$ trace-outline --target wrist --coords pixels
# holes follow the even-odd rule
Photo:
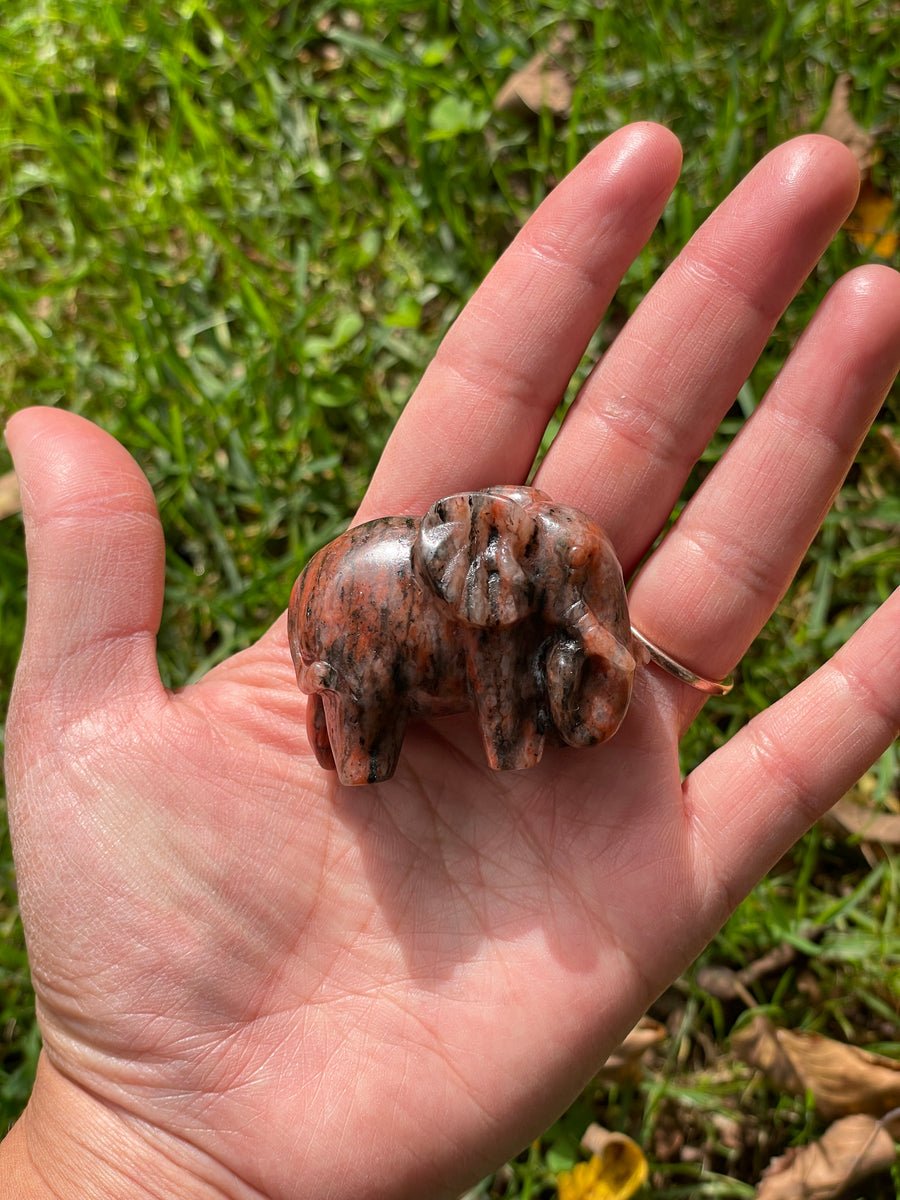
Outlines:
[[[229,1176],[231,1187],[215,1185],[225,1169],[213,1166],[202,1152],[105,1103],[65,1077],[42,1054],[33,1094],[23,1115],[0,1144],[0,1197],[21,1200],[174,1200],[221,1200],[226,1195],[240,1195],[240,1186]]]

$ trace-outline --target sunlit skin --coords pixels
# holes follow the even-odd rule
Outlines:
[[[410,727],[395,779],[377,788],[341,789],[313,760],[282,616],[259,642],[173,695],[160,683],[154,650],[163,597],[163,539],[150,486],[125,450],[91,423],[60,410],[27,409],[6,430],[22,487],[30,572],[28,625],[8,726],[10,820],[44,1048],[31,1104],[0,1150],[0,1168],[18,1197],[377,1200],[454,1197],[549,1125],[657,994],[690,962],[753,883],[897,736],[900,728],[900,596],[896,592],[832,660],[681,781],[676,747],[703,697],[652,666],[639,669],[626,722],[611,741],[592,750],[553,750],[530,772],[490,773],[472,720],[459,716]],[[854,159],[839,143],[808,135],[771,152],[704,225],[647,296],[588,380],[534,482],[558,501],[585,510],[607,528],[628,578],[659,533],[695,461],[746,379],[774,324],[852,207],[859,180]],[[680,147],[662,127],[626,127],[595,149],[539,208],[450,331],[393,433],[358,518],[424,512],[438,495],[525,479],[544,430],[622,275],[650,234],[679,175]],[[888,388],[900,358],[900,278],[875,265],[844,276],[828,294],[770,392],[629,589],[633,623],[676,658],[711,679],[731,672],[786,589]]]

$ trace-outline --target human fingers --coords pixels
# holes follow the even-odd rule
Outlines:
[[[795,139],[768,154],[706,221],[644,299],[589,378],[543,463],[536,482],[552,495],[596,515],[608,529],[627,574],[633,570],[666,521],[690,471],[746,379],[777,320],[851,208],[858,189],[858,167],[847,149],[829,138],[813,135]]]
[[[360,512],[360,519],[389,513],[422,512],[440,495],[497,483],[521,482],[526,477],[546,427],[620,279],[652,231],[678,175],[681,151],[673,135],[657,125],[639,124],[617,131],[591,152],[542,203],[484,281],[446,337],[391,436]]]
[[[698,880],[712,876],[725,914],[814,822],[822,816],[900,734],[900,589],[894,593],[829,662],[798,687],[755,718],[689,776],[684,785],[685,809],[690,815],[695,840]]]
[[[29,571],[27,623],[14,696],[13,718],[39,701],[44,721],[58,725],[118,694],[161,689],[155,658],[155,636],[159,625],[163,590],[163,541],[155,502],[146,478],[124,448],[92,423],[72,413],[50,407],[25,409],[10,418],[5,433],[21,486]]]
[[[739,660],[784,593],[832,501],[900,365],[900,275],[886,267],[870,267],[848,274],[831,290],[758,409],[649,560],[630,590],[630,611],[635,627],[675,658],[707,677],[723,677]],[[702,700],[697,692],[674,683],[682,701],[684,726],[694,718]]]

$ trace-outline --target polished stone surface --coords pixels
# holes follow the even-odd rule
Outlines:
[[[300,687],[309,697],[306,728],[320,765],[337,771],[342,784],[382,783],[395,773],[408,720],[472,711],[478,721],[489,766],[500,771],[536,766],[548,741],[590,747],[616,732],[629,704],[635,666],[622,571],[603,529],[578,510],[557,504],[537,489],[517,485],[454,495],[436,502],[422,518],[387,517],[353,528],[319,551],[300,575],[292,592],[288,615],[290,645]]]

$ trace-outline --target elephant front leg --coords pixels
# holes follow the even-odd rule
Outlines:
[[[387,706],[365,705],[334,693],[322,695],[329,741],[339,779],[342,784],[352,786],[385,782],[393,776],[397,767],[407,722],[407,715],[398,703]]]
[[[470,687],[489,766],[495,770],[519,770],[535,766],[542,757],[548,720],[541,703],[533,662],[534,657],[518,639],[497,636],[497,631],[473,631],[469,657]]]

